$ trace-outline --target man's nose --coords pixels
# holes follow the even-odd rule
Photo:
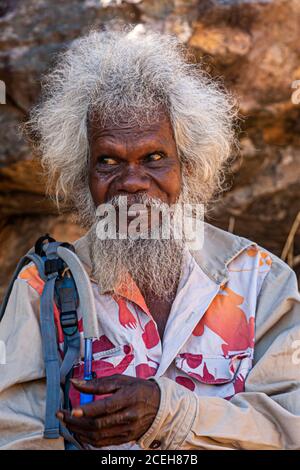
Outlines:
[[[136,193],[137,192],[148,191],[150,188],[150,180],[148,176],[144,174],[144,173],[140,168],[136,167],[130,167],[124,173],[118,180],[117,187],[117,191],[120,192]]]

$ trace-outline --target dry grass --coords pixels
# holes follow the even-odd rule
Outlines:
[[[298,254],[299,255],[294,254],[294,241],[295,237],[300,225],[300,211],[299,211],[292,225],[286,241],[283,249],[281,255],[281,259],[289,264],[290,267],[294,269],[299,263],[300,265],[300,255]]]

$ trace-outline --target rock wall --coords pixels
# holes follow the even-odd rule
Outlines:
[[[40,87],[40,77],[50,68],[57,53],[75,38],[94,28],[117,29],[128,23],[139,25],[143,28],[176,34],[192,51],[196,60],[202,61],[205,67],[213,76],[224,77],[225,85],[238,96],[242,120],[240,133],[241,153],[233,168],[232,189],[225,194],[208,218],[211,223],[252,239],[280,256],[293,223],[300,209],[300,104],[292,103],[293,82],[300,79],[300,0],[294,0],[96,0],[2,0],[0,4],[0,79],[6,83],[6,104],[0,104],[0,258],[2,268],[0,274],[1,294],[17,260],[39,235],[48,231],[55,236],[72,241],[83,232],[67,216],[57,216],[54,206],[44,199],[44,185],[38,165],[33,159],[31,150],[18,131],[19,124],[26,116],[29,109],[38,98]],[[289,262],[294,264],[294,269],[299,272],[300,234],[294,225],[295,232],[289,253]]]

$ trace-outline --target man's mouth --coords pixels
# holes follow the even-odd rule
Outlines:
[[[111,205],[114,210],[110,211],[110,216],[107,220],[110,233],[117,234],[122,239],[127,238],[131,239],[146,238],[157,238],[159,230],[159,234],[162,227],[167,228],[169,221],[169,206],[157,198],[141,194],[131,195],[119,195],[111,198],[106,205]]]

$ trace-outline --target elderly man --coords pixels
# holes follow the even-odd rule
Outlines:
[[[99,237],[97,208],[109,202],[118,212],[138,202],[145,206],[147,228],[152,222],[152,208],[202,204],[206,208],[223,186],[224,173],[234,139],[232,122],[235,114],[233,100],[196,66],[188,63],[175,39],[151,33],[140,36],[133,32],[93,33],[73,43],[48,79],[43,102],[33,111],[30,127],[34,131],[50,187],[55,183],[57,203],[71,206],[87,229],[87,234],[75,243],[76,252],[90,277],[99,323],[100,337],[93,342],[93,380],[83,382],[82,359],[74,367],[70,396],[73,410],[57,409],[57,416],[73,435],[82,448],[179,449],[300,449],[300,368],[299,364],[300,300],[295,273],[281,260],[253,242],[203,223],[203,244],[196,249],[190,249],[186,237],[175,237],[174,225],[169,237]],[[8,364],[0,367],[0,442],[3,449],[64,449],[63,438],[48,440],[43,438],[45,403],[45,378],[39,323],[39,303],[44,284],[32,264],[22,270],[16,281],[0,326],[0,339],[6,343]],[[79,405],[79,391],[96,397],[91,403]],[[64,341],[58,319],[56,323],[59,349]]]

